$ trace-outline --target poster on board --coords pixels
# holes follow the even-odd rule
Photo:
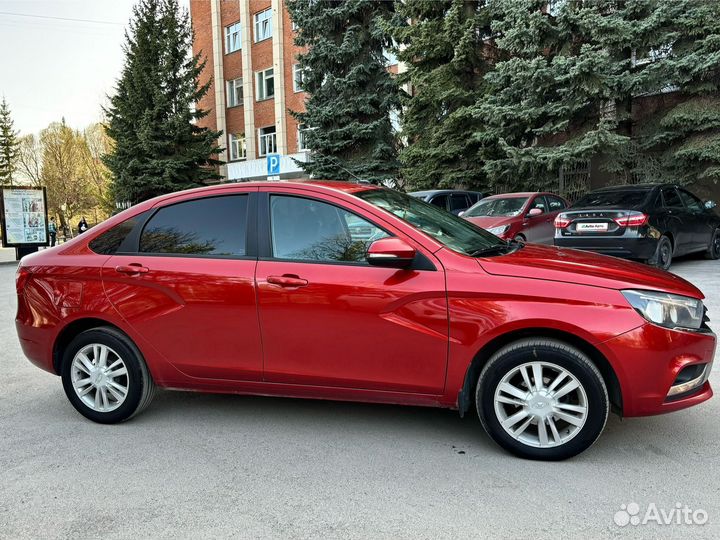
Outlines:
[[[0,190],[0,202],[2,234],[2,247],[44,246],[48,245],[48,220],[45,188],[19,187],[12,187],[2,186]]]

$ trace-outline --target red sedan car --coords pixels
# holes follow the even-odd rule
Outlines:
[[[518,192],[520,193],[499,194],[484,198],[460,215],[466,219],[503,239],[510,239],[553,245],[555,232],[554,220],[561,211],[568,207],[568,203],[560,197],[551,193],[541,192]]]
[[[691,284],[666,272],[613,258],[551,247],[507,243],[462,219],[409,196],[374,186],[344,182],[226,184],[176,193],[138,204],[68,243],[22,258],[17,275],[18,310],[16,324],[24,353],[38,367],[60,376],[68,399],[81,414],[96,422],[113,423],[129,419],[148,405],[156,387],[202,391],[366,401],[477,410],[483,426],[497,443],[520,457],[561,460],[587,449],[601,434],[610,408],[625,416],[651,415],[686,408],[711,398],[709,377],[716,341],[706,322],[702,293]]]

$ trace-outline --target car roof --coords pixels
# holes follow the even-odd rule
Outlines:
[[[409,195],[416,196],[421,196],[441,194],[462,193],[467,193],[482,194],[482,192],[470,190],[448,189],[441,189],[439,190],[428,190],[408,192]]]
[[[672,187],[672,184],[650,183],[644,183],[642,184],[631,184],[610,186],[606,186],[593,190],[593,192],[603,192],[626,191],[648,191],[660,187]]]
[[[513,198],[528,197],[536,195],[555,195],[548,192],[514,192],[510,193],[495,194],[487,197],[485,199],[504,198]]]

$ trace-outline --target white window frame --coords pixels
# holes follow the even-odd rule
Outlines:
[[[303,143],[306,141],[306,136],[305,134],[309,131],[313,130],[313,128],[309,128],[305,127],[304,128],[305,124],[297,124],[297,152],[307,151],[311,150]]]
[[[226,88],[227,96],[226,96],[228,108],[232,107],[243,106],[243,78],[238,78],[233,80],[228,80]],[[240,94],[238,97],[238,93]]]
[[[262,157],[273,153],[277,153],[277,134],[276,127],[273,125],[257,129],[258,135],[258,156]],[[266,133],[262,132],[268,129],[273,129],[274,131]]]
[[[296,93],[305,91],[300,85],[303,81],[304,83],[305,73],[306,70],[301,68],[300,64],[295,63],[297,64],[293,64],[293,91]]]
[[[259,12],[254,15],[254,39],[255,43],[272,38],[273,34],[272,15],[272,8],[267,9]]]
[[[228,138],[229,158],[230,161],[236,161],[245,160],[247,156],[247,148],[245,134],[230,134]]]
[[[255,73],[256,85],[256,101],[262,101],[274,98],[274,72],[273,68],[267,68],[267,69],[259,71]],[[272,95],[268,95],[268,86],[267,81],[272,78],[273,86],[273,91]]]
[[[242,29],[240,21],[237,22],[225,27],[225,54],[229,54],[241,50],[242,46]],[[234,44],[237,48],[232,48]]]

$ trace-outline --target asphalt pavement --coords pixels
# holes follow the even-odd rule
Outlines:
[[[456,412],[421,408],[161,391],[147,411],[129,422],[115,426],[96,425],[82,418],[66,400],[59,379],[34,367],[23,357],[14,331],[14,265],[0,265],[0,538],[208,538],[212,537],[331,538],[720,538],[720,455],[718,448],[720,397],[686,411],[658,417],[621,420],[611,415],[604,433],[591,449],[569,461],[558,463],[527,462],[506,454],[485,435],[474,415],[460,420]],[[711,317],[720,322],[720,261],[677,261],[672,270],[696,283],[706,294]],[[658,518],[687,506],[704,525],[675,523],[641,522],[653,504]],[[711,381],[720,385],[718,357]]]

